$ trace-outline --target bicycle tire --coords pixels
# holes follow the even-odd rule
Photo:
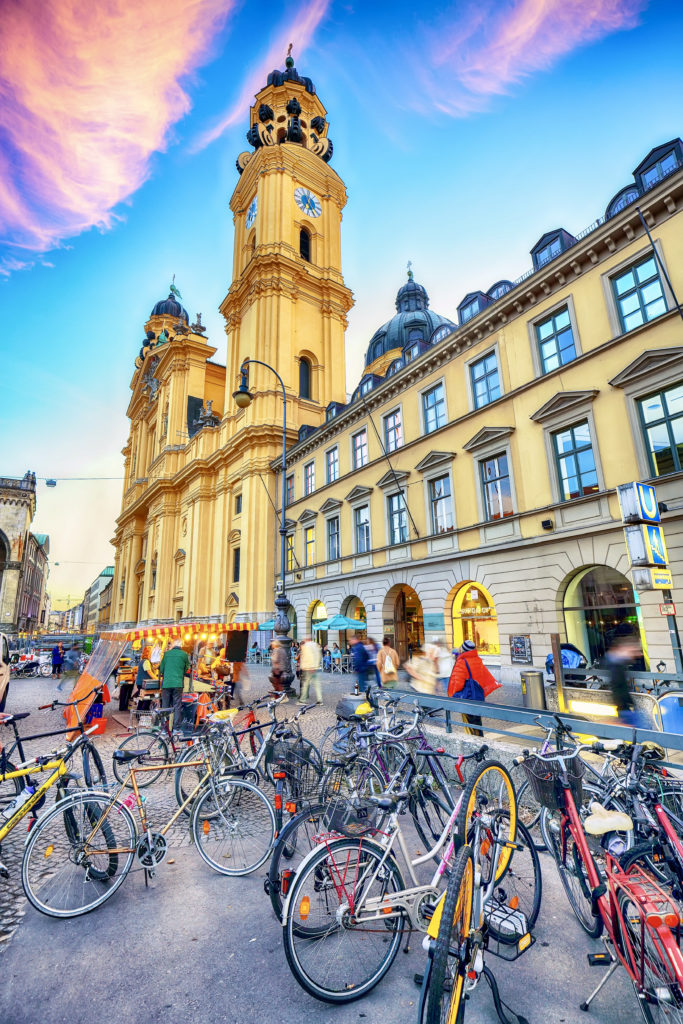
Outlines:
[[[371,762],[364,758],[358,757],[346,765],[330,766],[322,777],[318,792],[319,801],[324,803],[334,799],[347,798],[353,795],[372,795],[377,796],[386,790],[385,780],[378,767]]]
[[[653,875],[659,885],[666,889],[671,889],[676,885],[680,888],[683,879],[673,875],[671,869],[662,856],[661,849],[656,841],[651,840],[636,844],[619,858],[620,865],[626,873],[634,864],[640,864],[645,871]]]
[[[543,808],[534,795],[528,780],[524,774],[524,768],[520,765],[512,768],[510,774],[515,786],[518,817],[525,825],[532,835],[535,847],[540,852],[544,852],[547,848],[540,830],[540,819]]]
[[[390,968],[399,950],[407,918],[403,911],[382,920],[370,919],[368,929],[344,911],[343,886],[335,885],[333,879],[338,868],[329,866],[344,863],[345,876],[354,880],[354,894],[357,898],[364,884],[371,886],[381,879],[376,896],[385,900],[387,893],[403,891],[404,885],[400,869],[393,855],[372,841],[341,838],[313,850],[300,867],[284,908],[283,939],[288,964],[294,976],[303,989],[321,1001],[338,1004],[351,1002],[363,996],[378,984]],[[330,967],[323,966],[320,978],[314,977],[314,966],[309,955],[324,956],[327,949],[331,961],[342,973],[339,982],[333,983]],[[363,956],[357,954],[354,936],[361,936]],[[341,948],[343,939],[350,937],[345,956]],[[344,926],[339,924],[337,912],[345,916]],[[304,928],[296,918],[296,914],[307,924]],[[308,918],[312,912],[315,918],[309,923]]]
[[[183,806],[183,813],[190,816],[192,812],[193,804],[185,802],[206,773],[206,769],[203,765],[195,766],[181,764],[174,772],[174,785],[176,800],[179,806]],[[200,738],[178,757],[179,762],[198,760],[205,755],[213,759],[211,744]],[[228,773],[238,767],[237,763],[229,751],[224,747],[219,771],[214,763],[214,774],[218,776]]]
[[[496,885],[493,896],[499,908],[519,910],[525,917],[528,931],[532,930],[539,916],[542,899],[542,873],[538,851],[528,828],[518,818],[515,841],[515,847],[504,874]],[[521,936],[515,932],[498,927],[490,913],[491,905],[485,909],[489,933],[495,940],[504,945],[514,945]]]
[[[260,749],[264,742],[264,736],[262,731],[260,728],[249,732],[249,742],[253,758],[257,756]]]
[[[467,780],[462,796],[454,830],[456,846],[465,846],[470,839],[473,817],[478,811],[478,805],[485,809],[487,814],[493,814],[496,810],[509,811],[508,842],[514,843],[516,833],[517,815],[514,785],[507,769],[499,761],[487,760],[480,763]],[[500,879],[505,872],[512,850],[505,847],[501,852],[496,871],[496,880]]]
[[[424,847],[424,854],[433,848],[442,834],[455,807],[450,807],[440,796],[428,789],[421,789],[416,794],[412,794],[408,802],[408,807],[417,833]],[[441,857],[441,850],[433,856],[433,860],[439,864]]]
[[[286,824],[275,841],[268,868],[267,889],[273,910],[278,920],[282,920],[283,906],[293,877],[303,860],[314,847],[313,836],[317,834],[323,826],[327,803],[319,803],[294,815]],[[283,875],[285,871],[290,872],[283,885]]]
[[[565,823],[566,835],[564,842],[560,836],[560,824],[559,811],[551,815],[548,808],[544,808],[541,818],[541,827],[545,843],[554,860],[564,889],[571,907],[580,925],[590,938],[599,938],[603,930],[603,921],[600,915],[593,914],[593,902],[590,892],[590,885],[583,862],[567,825]],[[562,863],[562,852],[565,847],[565,861]]]
[[[249,874],[258,869],[270,855],[275,839],[276,828],[275,815],[271,804],[258,787],[241,779],[228,777],[209,785],[194,803],[190,828],[197,849],[201,857],[214,870],[226,876],[241,876]]]
[[[38,911],[52,917],[65,918],[79,916],[98,908],[115,893],[127,876],[133,861],[136,843],[135,823],[127,807],[119,800],[111,800],[107,793],[96,791],[80,791],[67,796],[57,803],[39,819],[29,836],[22,863],[22,884],[28,900]],[[98,831],[104,835],[104,850],[85,851],[84,846],[89,838],[94,843],[93,828],[110,805],[116,810],[116,814],[110,813]]]
[[[641,920],[642,910],[636,897],[631,896],[628,890],[620,889],[617,897],[619,909],[619,927],[622,938],[622,948],[631,948],[635,962],[635,970],[642,983],[642,988],[631,978],[635,994],[641,1009],[642,1015],[647,1024],[680,1024],[683,1020],[683,999],[681,995],[680,984],[672,983],[673,964],[667,964],[662,954],[663,945],[660,933],[646,921]],[[668,998],[662,998],[664,988],[668,991]],[[673,935],[671,935],[671,944],[676,945]]]
[[[468,965],[468,940],[470,931],[473,906],[474,864],[471,848],[466,845],[458,850],[452,868],[444,899],[438,933],[432,952],[432,966],[426,1005],[425,1024],[443,1024],[444,1019],[450,1024],[460,1024],[464,1019],[465,993],[465,978]]]
[[[82,748],[82,759],[85,785],[89,789],[97,789],[104,790],[108,789],[108,781],[101,757],[98,750],[90,740],[84,744]]]
[[[13,799],[20,794],[25,785],[24,777],[20,777],[9,779],[0,777],[0,816],[4,819],[4,811]],[[12,773],[18,771],[17,767],[9,760],[5,760],[3,764],[3,775]]]
[[[168,763],[169,757],[169,749],[165,738],[159,733],[153,730],[141,730],[123,739],[117,749],[123,750],[129,747],[143,751],[141,755],[133,761],[119,762],[113,758],[112,762],[113,772],[117,781],[121,786],[125,783],[131,767],[146,767],[157,762],[164,764]],[[157,781],[162,774],[161,767],[158,772],[146,771],[135,777],[139,789],[145,788]],[[128,781],[125,788],[132,788],[132,783]]]

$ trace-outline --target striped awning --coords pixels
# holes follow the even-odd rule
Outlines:
[[[100,639],[119,639],[124,638],[128,641],[147,639],[177,638],[186,639],[207,639],[226,632],[259,630],[259,622],[228,622],[216,623],[196,622],[192,623],[181,623],[163,626],[153,626],[123,630],[114,630],[101,633]]]

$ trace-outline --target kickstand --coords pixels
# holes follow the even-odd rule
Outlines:
[[[146,868],[145,867],[144,872],[145,886],[148,887],[149,885],[149,874]]]
[[[619,961],[615,958],[606,973],[586,1001],[580,1004],[580,1009],[586,1013],[590,1008],[591,1003],[611,977],[617,969],[619,965]]]
[[[507,1005],[502,1002],[495,977],[489,967],[484,966],[483,973],[490,987],[494,1004],[499,1020],[503,1024],[528,1024],[527,1019],[511,1010]]]

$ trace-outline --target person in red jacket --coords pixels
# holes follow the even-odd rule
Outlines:
[[[461,647],[450,676],[448,687],[448,696],[474,700],[484,701],[493,691],[501,686],[483,663],[477,652],[474,642],[470,640],[466,640]],[[482,723],[481,716],[463,713],[462,717],[469,727],[465,731],[471,735],[484,736],[481,727]],[[471,728],[476,725],[480,728]]]

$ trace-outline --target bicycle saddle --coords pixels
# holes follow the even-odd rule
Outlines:
[[[213,713],[208,717],[212,721],[222,721],[227,720],[237,715],[239,710],[238,708],[232,708],[228,709],[222,710]]]
[[[0,714],[0,725],[9,725],[13,721],[19,721],[30,716],[30,712],[21,712],[17,713]]]
[[[633,822],[630,816],[624,812],[607,810],[595,800],[590,806],[591,814],[584,820],[584,829],[588,834],[596,836],[602,835],[612,831],[633,831]]]
[[[148,754],[148,750],[138,750],[118,749],[113,752],[113,760],[121,763],[131,761]]]
[[[399,802],[408,798],[410,794],[407,790],[402,790],[395,792],[386,792],[376,797],[370,797],[370,801],[382,810],[393,810]]]

